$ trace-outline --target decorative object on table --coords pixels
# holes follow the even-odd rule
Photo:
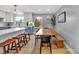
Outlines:
[[[66,21],[66,12],[65,11],[63,12],[62,13],[58,15],[58,23],[65,23]]]

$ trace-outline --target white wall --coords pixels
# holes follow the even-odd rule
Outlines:
[[[23,27],[27,27],[27,24],[26,23],[30,21],[33,21],[32,14],[32,12],[25,12],[24,15],[24,21],[23,25],[22,23]]]
[[[32,16],[32,12],[28,12],[24,13],[24,16],[25,22],[29,21],[33,21]]]
[[[76,6],[72,5],[65,5],[58,11],[57,11],[56,15],[57,15],[63,12],[64,11],[66,11],[66,23],[57,23],[55,29],[55,30],[61,34],[64,38],[69,47],[72,48],[73,52],[78,53],[79,53],[79,5],[74,5]]]

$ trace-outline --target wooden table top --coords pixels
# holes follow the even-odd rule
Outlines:
[[[38,35],[53,35],[54,33],[54,31],[50,28],[44,28],[46,29],[41,29],[35,34]]]

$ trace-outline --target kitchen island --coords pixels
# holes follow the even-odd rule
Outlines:
[[[0,30],[0,42],[6,41],[5,40],[15,36],[21,33],[24,33],[25,29],[26,28],[12,28],[8,29]]]
[[[16,36],[20,34],[25,32],[25,28],[12,28],[8,29],[0,30],[0,43],[5,41],[6,40]],[[1,46],[0,48],[0,54],[3,53]]]

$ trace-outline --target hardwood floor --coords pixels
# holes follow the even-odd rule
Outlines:
[[[52,43],[52,54],[69,54],[69,50],[68,49],[64,47],[65,48],[57,48],[57,46]],[[40,54],[40,49],[39,51],[40,47],[40,38],[39,41],[37,43],[35,48],[33,49],[32,54]],[[50,49],[47,47],[43,47],[42,50],[42,54],[50,54]]]
[[[27,46],[22,47],[21,52],[20,50],[18,54],[40,54],[40,38],[36,44],[36,47],[35,44],[35,36],[33,35],[29,36],[31,37],[31,40],[25,45]],[[63,48],[57,49],[59,48],[55,47],[57,46],[52,43],[52,54],[70,54],[69,50],[66,48],[65,47]],[[50,51],[48,47],[43,47],[42,50],[42,54],[50,54]],[[10,52],[10,54],[14,54],[15,53],[16,55],[15,51],[11,51],[13,52]]]

